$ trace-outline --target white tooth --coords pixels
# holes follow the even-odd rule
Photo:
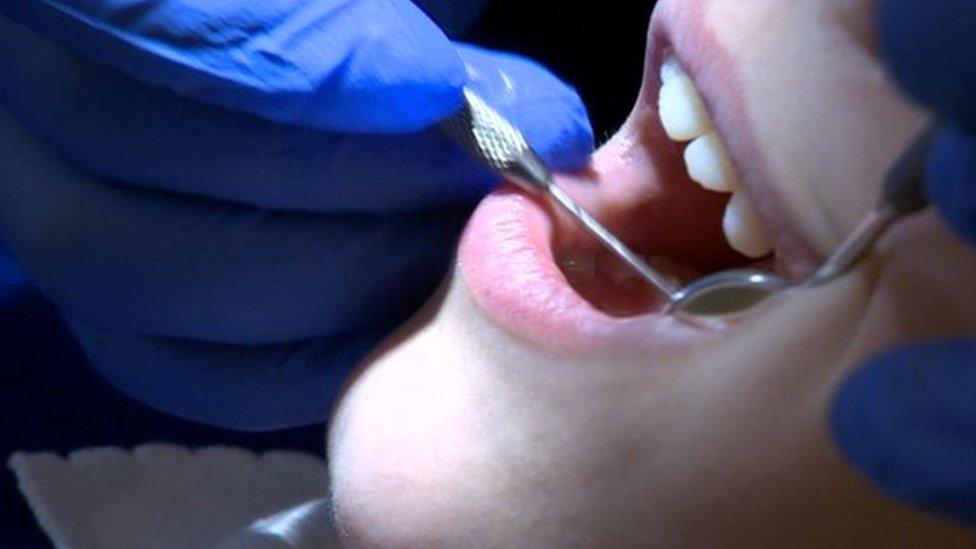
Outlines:
[[[661,82],[664,83],[669,81],[676,76],[680,76],[685,74],[675,58],[670,57],[662,63],[661,70]]]
[[[662,74],[667,69],[668,75],[660,90],[658,106],[660,119],[667,134],[674,141],[687,141],[704,134],[712,129],[712,122],[701,97],[690,78],[675,65],[666,69],[662,67]]]
[[[740,186],[740,181],[737,172],[721,139],[714,130],[697,138],[688,145],[683,153],[687,169],[691,179],[697,182],[707,189],[719,192],[731,193],[736,191]]]
[[[724,214],[723,223],[723,229],[726,237],[732,248],[745,255],[752,258],[762,257],[772,252],[772,246],[757,214],[748,200],[744,192],[739,191],[733,194]]]

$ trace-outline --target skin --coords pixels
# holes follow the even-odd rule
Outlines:
[[[363,364],[335,411],[329,443],[335,516],[348,544],[367,547],[546,546],[630,547],[973,547],[976,538],[958,526],[888,500],[845,462],[830,439],[827,420],[831,397],[843,376],[870,355],[900,343],[974,333],[976,321],[976,256],[929,211],[902,223],[860,269],[833,284],[772,301],[735,324],[699,330],[687,338],[664,332],[633,339],[634,321],[610,320],[594,333],[561,340],[545,327],[525,330],[499,319],[466,272],[464,242],[459,266],[435,299]],[[847,0],[666,0],[658,5],[650,28],[645,84],[629,121],[595,157],[591,173],[563,179],[562,184],[629,239],[649,232],[635,220],[661,200],[643,203],[638,196],[664,193],[660,179],[677,179],[665,160],[649,168],[649,159],[670,146],[655,128],[656,67],[666,46],[673,49],[702,92],[767,228],[774,236],[781,270],[798,277],[845,236],[873,203],[883,171],[926,122],[926,115],[904,101],[887,79],[873,49],[870,2]],[[550,241],[556,254],[589,246],[558,218]],[[686,252],[681,260],[703,270],[713,258],[731,261],[708,234],[705,254]],[[682,256],[682,237],[641,244],[643,252]],[[712,196],[697,204],[712,223],[720,213]],[[482,204],[486,210],[511,190]]]

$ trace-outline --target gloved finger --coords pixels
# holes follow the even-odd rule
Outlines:
[[[0,236],[0,308],[10,299],[14,296],[27,289],[29,285],[23,272],[15,263],[10,254],[7,246]]]
[[[976,62],[976,3],[971,0],[942,0],[921,2],[917,0],[880,0],[877,15],[878,39],[890,71],[905,90],[917,101],[938,111],[943,117],[955,120],[976,132]]]
[[[948,124],[937,139],[930,155],[927,173],[927,190],[930,199],[938,208],[943,218],[958,235],[976,246],[976,134],[968,132],[957,126]]]
[[[409,136],[379,136],[327,133],[274,123],[245,114],[187,101],[165,90],[147,86],[65,50],[29,30],[0,19],[0,98],[17,116],[77,165],[103,178],[194,195],[201,195],[269,208],[307,211],[380,213],[452,206],[474,202],[498,181],[437,130]],[[585,165],[594,144],[584,106],[573,90],[536,64],[514,57],[463,47],[459,50],[471,67],[471,84],[491,102],[501,104],[515,122],[530,129],[532,144],[555,168],[572,169]]]
[[[379,322],[392,324],[410,314],[430,294],[447,269],[466,210],[406,214],[384,217],[358,215],[334,216],[266,212],[232,204],[101,183],[66,163],[9,119],[0,118],[0,157],[5,159],[0,178],[0,230],[34,283],[70,315],[93,325],[120,330],[235,343],[277,342],[347,331]]]
[[[169,338],[133,335],[90,328],[82,323],[68,320],[96,370],[109,382],[123,393],[147,405],[180,417],[221,427],[249,431],[271,430],[324,422],[331,411],[331,405],[351,370],[374,347],[389,329],[367,329],[323,338],[260,346],[239,346]]]
[[[916,345],[890,351],[871,360],[845,380],[833,402],[831,420],[834,437],[846,457],[884,491],[905,502],[945,514],[956,519],[976,524],[976,398],[976,340]]]
[[[447,37],[409,0],[267,0],[260,2],[214,2],[210,0],[131,1],[127,0],[7,0],[0,2],[0,12],[92,58],[147,83],[169,88],[184,96],[279,121],[338,131],[375,132],[409,132],[428,126],[460,105],[464,69]]]

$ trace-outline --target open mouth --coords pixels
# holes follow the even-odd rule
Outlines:
[[[634,181],[635,193],[616,202],[616,207],[603,207],[601,214],[651,265],[681,286],[705,274],[719,270],[741,267],[776,269],[776,262],[772,243],[744,188],[737,169],[700,93],[673,53],[667,52],[656,72],[656,109],[626,126],[623,147],[644,147],[658,175],[656,183],[640,189],[641,181]],[[662,297],[612,254],[581,234],[574,223],[558,222],[553,244],[554,256],[570,284],[595,307],[615,317],[649,313],[660,307]],[[618,185],[614,178],[628,179],[619,165],[603,174],[604,185]],[[648,176],[637,166],[629,166],[636,169],[636,177]],[[635,154],[632,150],[623,152],[623,156]]]
[[[685,69],[679,45],[691,34],[701,34],[701,28],[667,29],[667,21],[653,21],[643,88],[637,106],[620,132],[596,153],[587,173],[557,176],[557,183],[649,263],[680,285],[710,272],[739,267],[766,268],[792,280],[801,277],[810,257],[796,236],[768,210],[777,202],[766,182],[743,179],[739,158],[726,144],[729,126],[718,123],[711,110],[713,90],[701,89]],[[477,303],[498,323],[523,336],[563,346],[631,331],[644,341],[652,331],[660,332],[665,340],[680,341],[698,330],[659,313],[665,298],[562,213],[543,201],[505,188],[488,197],[478,209],[461,243],[460,270]],[[755,195],[762,194],[763,210],[753,207]],[[701,54],[702,39],[698,35],[696,53]]]

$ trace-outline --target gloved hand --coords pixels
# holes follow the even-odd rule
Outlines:
[[[886,492],[902,500],[976,525],[976,339],[909,346],[891,351],[868,362],[845,381],[835,399],[832,415],[833,433],[844,454]],[[878,31],[883,52],[895,78],[917,101],[932,108],[949,125],[936,142],[929,161],[927,180],[930,197],[948,224],[961,236],[976,246],[976,63],[976,3],[971,0],[940,0],[932,3],[913,0],[879,0]]]
[[[36,285],[60,307],[98,371],[130,396],[180,416],[232,428],[261,430],[318,422],[329,415],[330,401],[352,367],[431,293],[449,265],[457,233],[473,202],[498,182],[430,126],[460,105],[462,85],[469,85],[520,126],[545,158],[558,168],[577,169],[586,163],[594,142],[584,108],[574,91],[539,66],[524,59],[451,42],[408,0],[271,0],[259,1],[0,0],[0,43],[0,232]]]

